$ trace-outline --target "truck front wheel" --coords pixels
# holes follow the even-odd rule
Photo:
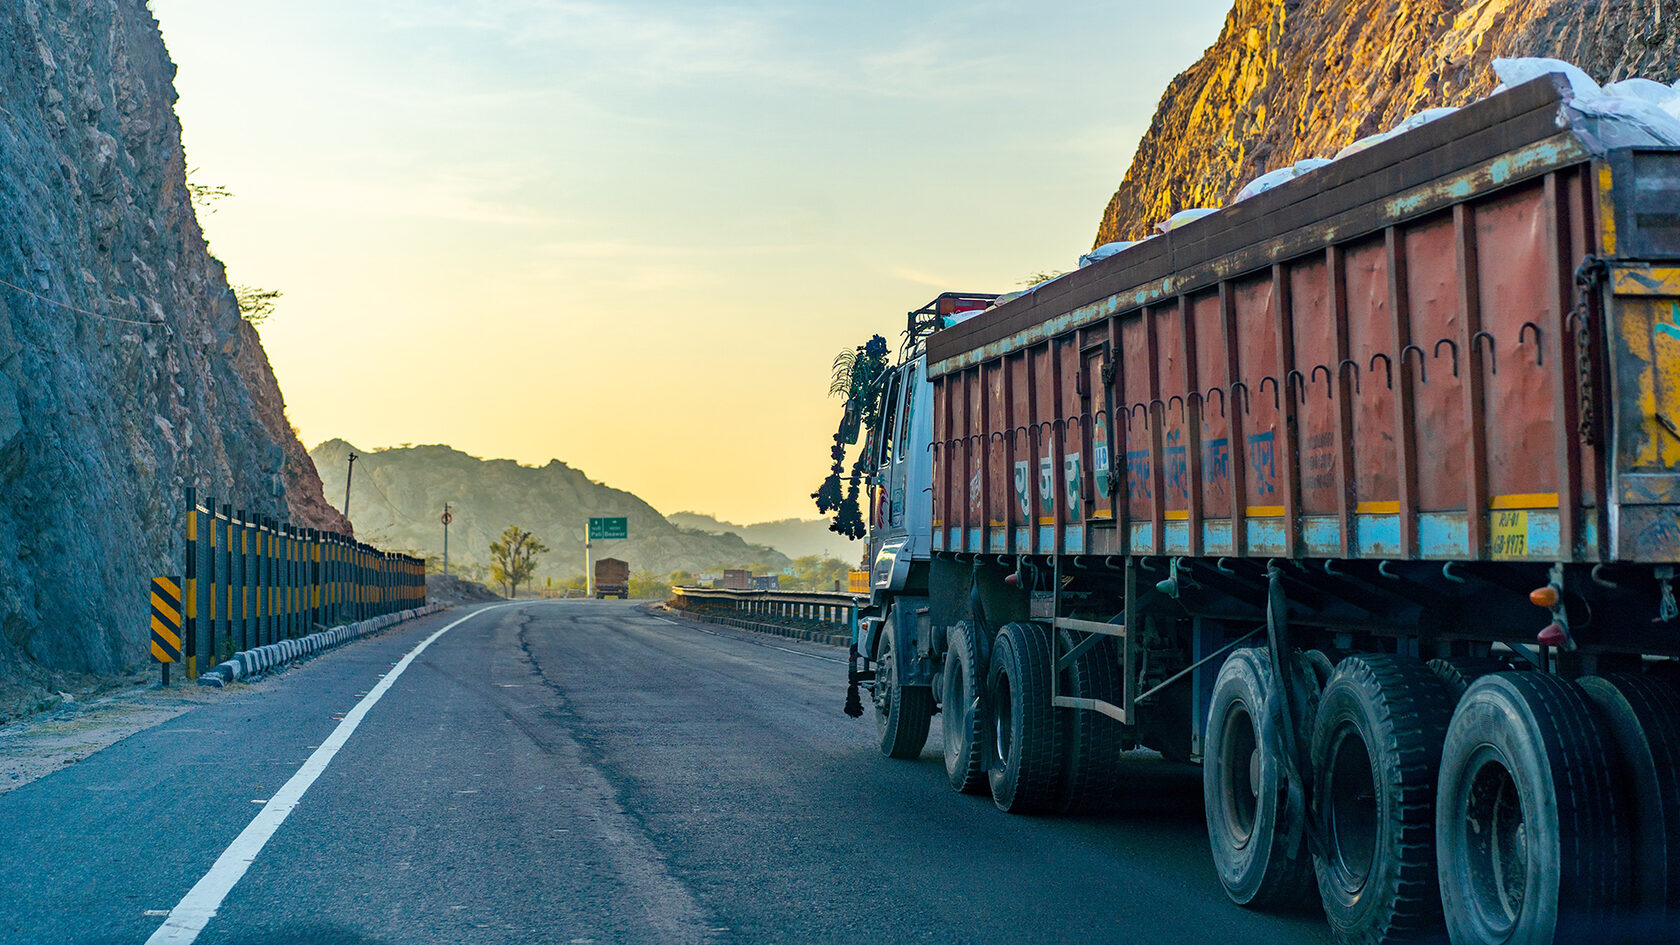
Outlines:
[[[910,759],[919,756],[927,740],[933,712],[932,692],[929,686],[902,686],[897,654],[893,644],[892,622],[890,618],[883,629],[880,655],[878,659],[874,684],[874,699],[880,750],[887,758]]]

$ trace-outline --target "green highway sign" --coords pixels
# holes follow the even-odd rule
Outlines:
[[[627,517],[592,517],[589,519],[588,536],[589,540],[600,540],[627,539]]]

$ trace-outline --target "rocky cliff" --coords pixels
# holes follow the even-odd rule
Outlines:
[[[87,674],[110,674],[141,666],[147,654],[147,588],[152,575],[180,573],[184,489],[318,527],[344,526],[322,500],[312,464],[284,418],[283,402],[254,329],[241,318],[219,263],[209,255],[189,199],[170,62],[155,21],[142,0],[0,0],[0,258],[0,721],[49,690],[74,689]]]
[[[1546,56],[1574,62],[1601,82],[1641,75],[1672,83],[1680,74],[1680,0],[1236,0],[1220,36],[1200,60],[1170,83],[1122,183],[1104,212],[1094,244],[1146,236],[1152,225],[1185,208],[1225,205],[1244,183],[1260,174],[1308,157],[1328,157],[1357,138],[1387,129],[1422,108],[1463,105],[1488,93],[1497,84],[1489,64],[1496,57]]]
[[[556,459],[539,468],[504,459],[484,460],[446,446],[434,445],[366,451],[334,438],[311,450],[332,497],[343,497],[349,451],[358,453],[351,482],[350,513],[362,537],[381,546],[436,557],[442,553],[442,528],[439,519],[445,501],[449,502],[454,516],[450,529],[451,565],[466,565],[470,577],[489,565],[488,545],[510,524],[533,532],[551,550],[538,560],[537,585],[549,577],[561,582],[584,572],[584,535],[588,518],[595,516],[627,516],[630,539],[595,543],[595,555],[627,559],[633,571],[664,575],[674,570],[706,571],[754,565],[779,571],[790,563],[787,556],[772,548],[750,544],[737,534],[712,534],[675,525],[645,501],[631,493],[589,479],[585,473]]]

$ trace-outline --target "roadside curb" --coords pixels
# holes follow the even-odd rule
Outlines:
[[[316,632],[303,637],[286,640],[234,653],[230,659],[218,664],[197,678],[198,685],[217,687],[285,665],[304,656],[312,655],[399,623],[445,610],[447,605],[435,603],[421,607],[372,618]]]

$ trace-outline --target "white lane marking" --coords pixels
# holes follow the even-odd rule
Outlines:
[[[421,652],[452,628],[486,611],[514,605],[510,603],[487,606],[468,614],[431,634],[401,659],[345,717],[321,745],[271,799],[219,857],[210,869],[168,914],[168,918],[147,941],[147,945],[184,945],[194,942],[251,864],[371,709]]]

